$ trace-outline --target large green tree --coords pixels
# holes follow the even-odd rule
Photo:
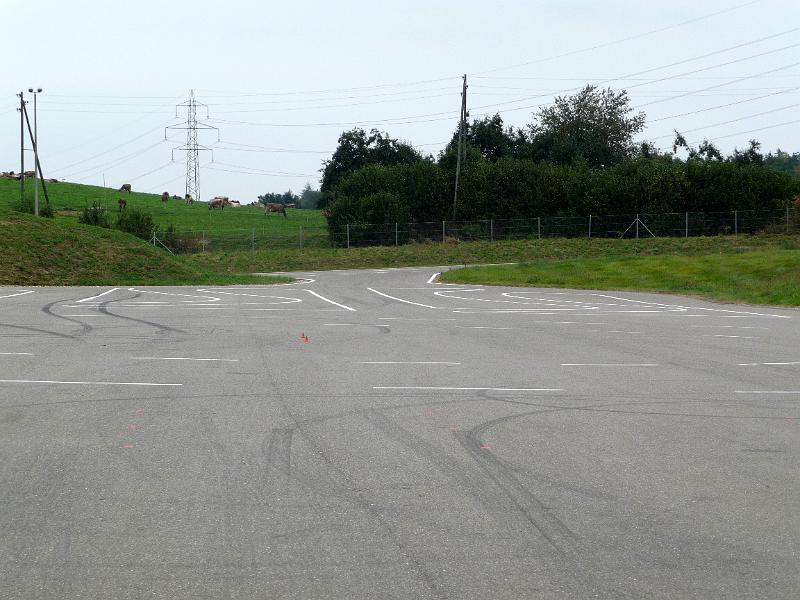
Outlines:
[[[642,111],[634,114],[626,91],[616,92],[611,89],[600,89],[592,85],[588,85],[573,96],[557,97],[553,105],[543,108],[537,113],[535,122],[530,126],[531,140],[540,158],[558,164],[575,164],[584,163],[593,168],[609,167],[635,155],[637,148],[633,138],[644,128],[645,115]]]
[[[347,175],[365,166],[374,164],[388,166],[413,163],[423,159],[422,155],[409,144],[391,138],[386,134],[374,129],[368,134],[362,129],[355,128],[343,133],[339,138],[337,147],[331,159],[324,162],[323,174],[320,188],[323,193],[330,194],[335,186]]]

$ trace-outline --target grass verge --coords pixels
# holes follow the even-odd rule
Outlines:
[[[554,260],[526,264],[473,267],[443,273],[442,281],[453,283],[614,290],[629,290],[674,293],[727,301],[777,305],[800,306],[800,250],[771,248],[738,253],[693,255],[607,257],[582,259]]]

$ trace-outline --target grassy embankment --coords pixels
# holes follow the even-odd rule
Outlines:
[[[188,262],[184,257],[171,255],[165,251],[151,246],[144,241],[123,232],[78,224],[76,216],[47,219],[12,211],[19,199],[19,182],[0,179],[0,257],[0,284],[29,285],[113,285],[136,284],[164,285],[173,284],[195,284],[276,283],[290,280],[286,278],[275,279],[235,274],[220,274],[205,266]],[[70,184],[53,184],[50,189],[52,199],[61,197],[60,202],[72,202],[77,205],[84,187]],[[56,208],[64,205],[54,202]],[[61,186],[61,193],[55,192]]]
[[[472,267],[445,273],[441,279],[446,282],[474,284],[570,288],[604,290],[628,290],[673,293],[725,301],[794,306],[800,305],[800,240],[784,241],[786,247],[794,245],[794,249],[783,249],[779,246],[744,252],[691,255],[631,256],[615,256],[544,261],[511,265]]]

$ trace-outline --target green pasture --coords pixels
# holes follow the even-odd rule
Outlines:
[[[277,213],[266,213],[259,207],[226,208],[222,210],[209,210],[206,203],[195,202],[191,207],[181,199],[171,199],[167,202],[162,202],[160,194],[148,194],[136,192],[126,193],[113,189],[96,186],[61,182],[46,184],[50,199],[57,218],[75,222],[83,207],[98,203],[112,213],[118,212],[118,198],[125,198],[128,208],[136,207],[151,214],[159,229],[165,230],[171,223],[177,231],[219,232],[238,230],[254,230],[269,233],[294,235],[302,225],[307,230],[324,229],[326,224],[320,210],[287,209],[287,217]],[[0,208],[17,209],[19,205],[20,182],[0,177]],[[33,181],[29,179],[25,184],[25,202],[33,206]],[[40,187],[40,206],[44,206],[44,194]]]

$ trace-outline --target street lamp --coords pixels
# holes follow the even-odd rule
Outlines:
[[[34,166],[34,213],[37,217],[39,214],[38,182],[38,171],[39,167],[38,154],[38,141],[37,118],[37,94],[42,92],[42,88],[29,88],[29,93],[33,93],[34,97],[34,136],[33,145],[35,161]]]

